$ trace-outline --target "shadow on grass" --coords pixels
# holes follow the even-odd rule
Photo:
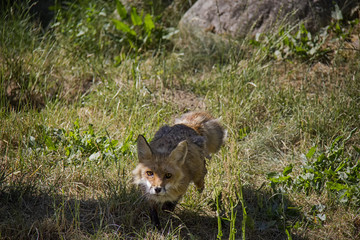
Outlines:
[[[304,215],[296,205],[290,201],[286,195],[279,193],[274,193],[268,189],[263,189],[255,190],[248,186],[243,188],[243,199],[247,214],[246,227],[246,239],[294,239],[303,240],[307,239],[303,234],[294,231],[293,226],[297,223],[302,224],[305,218]],[[238,209],[238,215],[243,214],[241,205],[237,207]],[[238,222],[240,222],[239,230],[241,230],[242,215]]]
[[[75,198],[69,198],[62,195],[42,192],[32,186],[20,185],[10,186],[0,189],[0,239],[73,239],[95,237],[103,237],[109,234],[116,238],[123,238],[134,236],[135,229],[140,223],[144,226],[146,216],[140,207],[144,203],[134,204],[136,199],[140,198],[140,194],[136,189],[131,189],[127,194],[115,195],[108,198],[100,199],[88,199],[84,200]]]
[[[244,187],[242,191],[243,195],[242,199],[247,213],[247,218],[245,221],[245,239],[252,239],[256,240],[260,239],[275,240],[290,239],[305,240],[304,234],[293,231],[292,227],[298,222],[304,221],[304,216],[285,195],[279,194],[273,194],[267,190],[255,190],[250,187]],[[219,232],[218,219],[216,215],[216,199],[209,203],[213,211],[211,216],[185,209],[179,209],[182,211],[176,211],[176,216],[172,218],[172,224],[176,226],[181,226],[181,235],[183,238],[187,236],[197,239],[217,239]],[[220,194],[219,197],[219,207],[221,227],[221,239],[230,239],[231,224],[229,220],[231,217],[230,208],[224,209],[225,204],[220,199],[224,200],[228,199]],[[243,209],[239,198],[234,200],[234,213],[236,213],[235,222],[235,239],[242,239],[243,235],[242,225],[243,223]],[[287,234],[285,229],[289,229]]]
[[[194,239],[216,239],[218,235],[218,219],[216,215],[216,207],[212,206],[214,211],[210,215],[206,213],[193,211],[180,205],[176,208],[175,213],[160,213],[163,229],[158,231],[151,226],[146,202],[141,200],[141,193],[135,188],[120,190],[100,199],[79,200],[74,198],[68,198],[61,195],[42,192],[31,186],[18,185],[4,188],[0,192],[0,231],[1,239],[47,239],[108,238],[126,239],[131,238],[140,239],[173,236],[177,238]],[[246,239],[289,239],[285,231],[286,227],[292,225],[303,218],[300,212],[291,208],[291,202],[282,195],[271,195],[265,191],[248,188],[243,188],[243,200],[247,210],[246,233]],[[223,239],[228,239],[230,234],[230,222],[225,219],[229,214],[230,209],[223,209],[220,201],[221,230]],[[242,239],[243,210],[240,201],[233,209],[237,213],[235,222],[236,234],[236,239]],[[297,235],[291,234],[292,239],[307,239]]]

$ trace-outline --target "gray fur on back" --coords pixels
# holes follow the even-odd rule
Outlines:
[[[171,127],[166,125],[160,128],[155,134],[154,139],[150,142],[150,146],[154,153],[169,155],[174,148],[182,141],[186,140],[190,143],[193,143],[202,149],[204,148],[205,142],[205,137],[198,135],[196,131],[189,127],[185,125],[181,124],[177,124]]]

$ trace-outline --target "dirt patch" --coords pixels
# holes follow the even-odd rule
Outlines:
[[[66,100],[64,101],[72,102],[77,100],[82,96],[87,94],[91,91],[91,87],[98,81],[91,75],[84,75],[86,76],[79,77],[70,81],[64,81],[63,91],[62,92],[60,98]]]
[[[183,90],[177,89],[163,89],[165,90],[161,90],[154,93],[156,101],[161,101],[175,105],[180,111],[191,110],[205,110],[206,106],[203,98],[195,95],[194,93]]]
[[[62,99],[68,102],[73,102],[79,99],[80,97],[89,93],[93,84],[96,82],[92,76],[87,76],[70,81],[62,81],[55,80],[51,83],[47,83],[52,87],[45,88],[35,85],[31,87],[24,86],[20,83],[14,80],[11,80],[5,84],[5,100],[7,103],[7,109],[20,109],[24,110],[29,109],[42,109],[46,105],[46,101],[56,98]]]
[[[7,107],[6,105],[7,110],[14,109],[30,109],[28,108],[40,109],[44,107],[45,105],[43,96],[34,90],[27,88],[22,87],[21,85],[14,81],[10,81],[5,88],[5,100]]]

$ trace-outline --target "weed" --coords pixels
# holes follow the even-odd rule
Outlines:
[[[350,36],[355,26],[358,24],[359,20],[357,19],[347,22],[344,21],[341,11],[338,5],[335,5],[335,11],[332,12],[332,20],[330,24],[322,29],[319,33],[310,33],[305,27],[304,23],[299,23],[298,26],[294,26],[290,27],[285,25],[280,28],[277,33],[277,36],[257,34],[255,38],[249,41],[251,45],[258,47],[270,57],[279,60],[299,59],[303,61],[317,62],[318,61],[329,63],[329,55],[334,51],[329,46],[329,41],[338,41],[342,42]]]
[[[332,20],[329,26],[327,26],[327,30],[332,33],[334,33],[337,39],[346,40],[349,38],[353,31],[355,26],[359,23],[359,19],[355,19],[347,22],[346,23],[343,17],[342,13],[338,5],[336,3],[335,8],[335,9],[332,13]]]
[[[118,163],[119,155],[123,156],[125,155],[132,154],[130,148],[133,143],[133,137],[132,132],[122,144],[119,144],[119,141],[110,138],[108,133],[104,136],[96,136],[92,125],[88,124],[88,130],[80,131],[79,118],[73,123],[73,129],[71,130],[52,128],[41,125],[38,126],[39,136],[37,137],[29,136],[29,146],[31,151],[39,153],[43,152],[46,155],[57,151],[64,152],[66,157],[64,160],[64,166],[71,165],[75,166],[80,165],[93,164],[97,165],[101,163],[105,163],[105,166],[111,163]],[[83,157],[87,160],[82,161]]]
[[[359,189],[360,177],[359,173],[360,167],[359,155],[360,153],[358,146],[352,146],[356,152],[353,156],[345,149],[346,143],[357,129],[352,130],[347,138],[340,136],[336,138],[328,149],[324,152],[319,154],[315,161],[311,161],[316,152],[316,146],[311,148],[306,155],[306,159],[301,167],[302,173],[296,176],[292,176],[293,165],[289,165],[280,173],[269,173],[268,177],[274,190],[285,192],[293,190],[305,192],[308,195],[314,192],[318,194],[326,192],[330,199],[334,198],[339,203],[358,207],[360,203],[360,187]],[[311,215],[316,215],[320,221],[324,221],[326,218],[324,205],[321,204],[312,206]]]
[[[108,21],[108,17],[110,10],[109,4],[105,3],[99,5],[95,2],[85,1],[80,1],[77,3],[66,2],[61,6],[54,6],[54,9],[57,13],[55,21],[51,27],[57,39],[58,43],[62,44],[62,48],[67,50],[68,52],[84,59],[89,58],[89,55],[94,55],[94,57],[99,58],[109,53],[110,50],[115,51],[112,47],[106,32],[109,31],[110,25]]]
[[[246,214],[246,211],[243,204],[242,200],[237,200],[235,204],[231,197],[229,200],[230,204],[230,212],[228,213],[229,217],[223,216],[221,216],[221,212],[223,212],[219,204],[219,199],[220,195],[216,198],[216,202],[218,225],[218,232],[217,237],[218,239],[222,239],[224,234],[223,233],[223,226],[225,221],[229,223],[229,239],[236,239],[236,235],[237,231],[236,227],[237,209],[238,201],[241,201],[241,203],[243,207],[243,214],[247,215]],[[243,221],[243,225],[242,229],[243,239],[245,239],[246,218],[244,218]]]
[[[263,50],[267,52],[267,55],[279,60],[286,59],[296,58],[307,61],[314,61],[325,60],[328,58],[328,54],[331,50],[328,48],[324,47],[324,42],[325,43],[328,37],[326,28],[321,34],[317,34],[313,35],[306,29],[304,24],[300,23],[296,32],[292,33],[295,27],[290,28],[284,27],[279,30],[278,35],[274,38],[265,36],[264,39],[258,34],[255,39],[250,40],[250,43],[255,46],[261,46]]]
[[[127,11],[125,7],[120,1],[121,0],[116,0],[116,7],[118,15],[121,18],[119,19],[112,18],[112,22],[115,26],[122,34],[115,36],[115,40],[122,44],[122,46],[131,50],[138,53],[151,49],[155,49],[164,44],[161,42],[166,42],[171,34],[175,32],[170,33],[168,29],[163,28],[162,26],[157,23],[161,16],[154,16],[148,13],[144,14],[143,10],[139,15],[137,8],[135,7],[131,7],[131,10]],[[118,65],[124,58],[120,56],[115,58]],[[129,24],[129,18],[131,21]]]

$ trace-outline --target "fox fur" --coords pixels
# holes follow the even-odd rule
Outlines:
[[[157,211],[160,206],[164,210],[173,211],[177,203],[185,193],[190,183],[193,182],[199,191],[202,191],[204,187],[204,179],[207,172],[206,165],[206,158],[211,153],[217,152],[223,144],[226,132],[220,123],[218,119],[213,118],[209,113],[203,112],[190,112],[175,120],[175,125],[171,126],[165,125],[158,130],[150,143],[140,134],[137,140],[137,148],[139,163],[133,171],[134,183],[140,186],[144,195],[148,199],[150,206],[150,214],[152,222],[156,227],[160,228],[160,224]]]

